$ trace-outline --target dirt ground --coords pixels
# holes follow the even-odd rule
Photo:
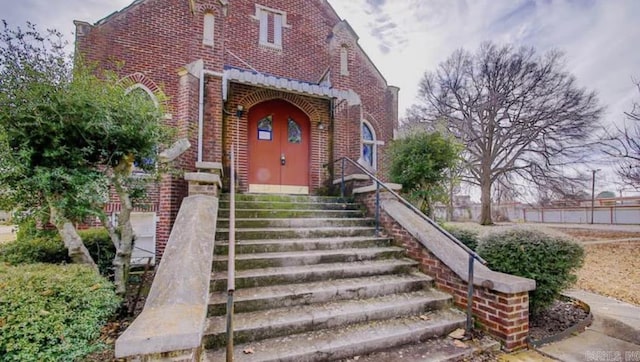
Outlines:
[[[571,228],[559,228],[553,227],[552,229],[566,234],[579,241],[595,241],[612,240],[627,239],[640,238],[640,232],[612,230],[607,230]]]
[[[522,228],[538,230],[557,236],[562,236],[580,243],[585,247],[585,259],[582,268],[577,272],[578,280],[575,287],[618,299],[636,305],[640,305],[640,242],[640,232],[635,231],[637,227],[622,230],[604,225],[590,228],[567,228],[550,225],[530,224],[521,225],[517,224],[499,224],[492,226],[482,226],[471,223],[453,223],[453,225],[477,231],[482,238],[492,232],[499,232],[515,228]]]
[[[614,242],[619,239],[640,238],[640,233],[600,230],[563,229],[562,231],[584,243],[585,252],[585,261],[583,266],[578,272],[578,281],[575,287],[615,298],[636,305],[640,305],[640,254],[640,240]],[[603,242],[593,243],[588,241],[598,240]]]

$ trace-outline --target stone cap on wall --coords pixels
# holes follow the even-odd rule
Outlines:
[[[355,188],[354,187],[353,194],[355,194],[373,192],[375,192],[377,187],[375,183],[374,184],[366,186]],[[393,191],[398,191],[402,189],[402,185],[401,184],[393,183],[384,183],[385,187],[386,186]],[[382,187],[380,187],[380,191],[383,192],[387,190]]]
[[[463,280],[468,283],[468,266],[469,254],[464,250],[402,203],[394,199],[386,199],[381,201],[381,208],[405,229],[433,254]],[[536,288],[535,280],[493,271],[474,259],[474,272],[473,285],[482,286],[503,293],[517,293],[530,291]]]
[[[210,277],[212,265],[214,241],[218,208],[218,198],[210,196],[195,195],[184,198],[172,230],[143,310],[124,333],[117,339],[115,347],[115,357],[120,358],[198,349],[201,343],[206,321]]]

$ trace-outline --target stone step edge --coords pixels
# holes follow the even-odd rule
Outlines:
[[[389,241],[393,238],[386,236],[346,236],[344,237],[327,237],[323,238],[319,237],[313,238],[291,239],[245,239],[236,241],[236,246],[240,245],[244,246],[257,245],[280,244],[312,243],[337,243],[353,241],[355,242],[362,241]],[[228,246],[228,240],[216,240],[216,246]]]
[[[248,361],[252,362],[281,361],[320,361],[333,360],[366,354],[405,344],[416,342],[437,336],[443,336],[455,329],[463,326],[466,320],[463,313],[449,309],[434,312],[429,320],[422,320],[418,317],[406,317],[383,321],[365,322],[335,329],[310,332],[275,338],[235,346],[234,353],[237,362]],[[207,362],[220,361],[224,360],[225,349],[204,351],[203,361]],[[246,354],[242,351],[253,350],[252,354]]]
[[[289,296],[307,295],[313,293],[319,293],[332,292],[336,295],[342,292],[348,291],[352,288],[373,288],[384,285],[390,285],[417,282],[428,284],[433,284],[433,278],[419,272],[413,272],[408,274],[361,277],[340,279],[329,281],[324,281],[271,286],[267,287],[256,287],[236,290],[234,294],[234,302],[239,303],[264,299],[285,298]],[[227,303],[227,292],[211,292],[209,298],[209,305],[223,305]]]
[[[241,228],[237,227],[235,232],[259,232],[263,231],[267,232],[280,231],[289,231],[293,230],[298,231],[312,231],[316,230],[321,231],[348,230],[360,230],[364,231],[369,230],[375,230],[375,226],[344,226],[340,227],[330,226],[325,227],[274,227],[252,228]],[[215,233],[228,233],[229,229],[227,228],[218,228]]]
[[[407,273],[415,270],[418,264],[416,261],[406,258],[385,259],[353,262],[338,262],[289,267],[275,267],[240,270],[236,271],[236,290],[261,286],[295,284],[303,280],[310,282],[331,279],[340,279],[399,273]],[[210,290],[220,291],[226,289],[227,283],[227,271],[215,271],[210,278]]]
[[[360,318],[364,321],[373,319],[386,319],[410,315],[420,315],[424,314],[423,318],[429,318],[430,313],[451,304],[452,296],[433,288],[428,288],[404,293],[397,293],[361,299],[355,299],[335,300],[322,303],[316,303],[240,313],[234,313],[234,327],[237,332],[255,331],[273,327],[290,329],[297,325],[308,325],[313,328],[341,324],[351,324],[350,320]],[[226,331],[226,315],[208,317],[204,335],[211,336],[224,335]]]
[[[319,217],[308,217],[304,218],[286,217],[281,218],[235,218],[236,222],[253,221],[276,221],[278,222],[287,220],[288,221],[298,220],[311,221],[340,221],[344,220],[349,221],[375,221],[375,218],[367,217],[356,217],[352,218],[336,217],[329,217],[325,218]],[[217,222],[229,222],[229,218],[217,218]]]
[[[264,200],[241,200],[235,199],[236,204],[244,204],[248,203],[263,204],[288,204],[301,205],[305,204],[320,205],[345,205],[358,206],[361,205],[357,202],[334,202],[330,201],[326,202],[316,201],[286,201]],[[230,203],[230,199],[220,199],[219,202],[222,203]]]
[[[282,267],[274,267],[236,271],[236,278],[266,277],[279,275],[307,273],[314,269],[313,271],[321,272],[323,271],[327,272],[339,270],[344,270],[347,268],[370,268],[378,266],[405,266],[409,267],[418,265],[418,262],[408,258],[402,258],[400,259],[389,259],[369,261],[341,263],[329,263],[317,264],[310,266]],[[226,271],[217,271],[212,273],[211,281],[227,281]]]
[[[325,256],[331,255],[336,256],[343,254],[348,255],[354,255],[360,253],[373,254],[397,252],[402,252],[406,250],[400,247],[390,246],[388,247],[374,247],[356,248],[334,249],[325,249],[300,251],[278,252],[254,253],[236,254],[236,260],[241,260],[246,261],[260,259],[271,259],[294,258]],[[215,262],[228,261],[228,255],[214,255],[213,261]]]
[[[329,213],[334,213],[338,212],[343,213],[358,213],[362,214],[364,211],[358,208],[352,209],[302,209],[290,208],[286,209],[268,208],[257,208],[259,209],[251,208],[236,208],[236,212],[291,212],[306,212]],[[231,209],[222,207],[219,209],[219,213],[227,213]]]

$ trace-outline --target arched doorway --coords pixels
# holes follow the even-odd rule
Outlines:
[[[310,121],[306,114],[292,104],[282,100],[271,100],[256,105],[250,109],[248,117],[249,161],[249,192],[268,193],[309,194],[309,177]]]

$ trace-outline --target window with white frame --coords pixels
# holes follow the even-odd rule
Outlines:
[[[291,26],[287,24],[287,14],[286,12],[270,8],[256,4],[256,13],[253,18],[259,21],[259,44],[261,45],[278,49],[282,49],[283,41],[283,28],[288,28]]]
[[[210,13],[205,13],[203,20],[203,44],[205,45],[214,46],[215,24],[215,18],[214,14]]]
[[[364,164],[369,167],[373,169],[377,169],[377,147],[380,142],[376,139],[375,131],[369,122],[363,120],[361,124],[361,159]]]

